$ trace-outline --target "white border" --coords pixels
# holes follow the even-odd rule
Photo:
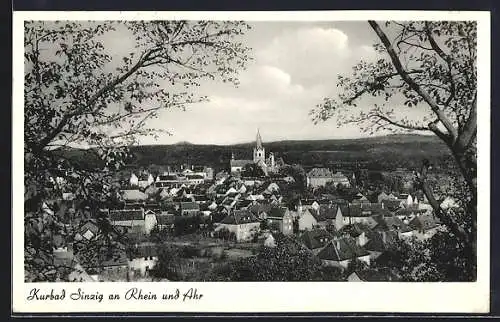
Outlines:
[[[12,280],[13,312],[232,312],[389,312],[482,313],[489,312],[490,276],[490,100],[490,13],[486,11],[451,12],[437,11],[354,11],[244,12],[69,12],[17,11],[13,15],[13,215],[12,233],[13,237]],[[373,19],[382,20],[478,20],[478,125],[478,185],[480,189],[478,196],[478,278],[476,283],[359,283],[325,282],[250,283],[246,282],[208,283],[44,283],[31,284],[24,283],[23,218],[23,164],[24,160],[23,153],[23,72],[24,68],[23,43],[24,34],[23,21],[28,20],[142,20],[165,19],[191,19],[267,21],[306,21],[365,20]],[[172,290],[179,288],[181,292],[193,287],[205,295],[199,301],[107,301],[97,303],[90,301],[71,301],[67,295],[65,302],[49,301],[27,302],[26,297],[33,286],[45,290],[66,288],[67,292],[72,292],[81,287],[86,293],[98,292],[107,294],[114,292],[122,294],[129,288],[138,287],[161,294],[165,289]]]

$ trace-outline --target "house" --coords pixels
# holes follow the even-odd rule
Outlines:
[[[381,205],[377,204],[365,204],[362,203],[358,204],[353,204],[345,206],[341,206],[343,218],[343,223],[346,225],[356,223],[363,223],[369,225],[374,224],[374,220],[371,216],[379,215],[385,213]]]
[[[370,259],[376,259],[381,255],[389,250],[393,249],[397,240],[398,236],[397,231],[380,231],[376,232],[369,233],[368,239],[364,247],[370,254]]]
[[[205,179],[206,178],[202,175],[198,174],[189,174],[191,175],[186,175],[186,179],[187,179],[189,185],[196,185],[203,184]]]
[[[386,209],[390,211],[398,211],[396,210],[401,209],[404,207],[403,202],[397,199],[385,199],[378,203],[380,203],[384,209]]]
[[[113,226],[125,227],[128,229],[135,227],[140,227],[137,229],[141,229],[145,232],[144,208],[139,209],[131,209],[109,210],[109,220]]]
[[[123,247],[115,246],[111,255],[106,249],[97,255],[97,259],[95,263],[89,264],[82,266],[85,270],[94,280],[102,282],[121,282],[129,280],[128,258]]]
[[[233,175],[237,175],[241,173],[245,167],[245,166],[249,165],[254,164],[254,160],[234,159],[234,155],[232,155],[232,159],[230,161],[230,173]]]
[[[413,199],[411,195],[409,194],[401,194],[396,198],[402,202],[405,207],[408,207],[413,205]]]
[[[214,231],[218,231],[222,229],[226,229],[230,232],[234,233],[237,241],[246,241],[251,240],[256,233],[260,230],[260,222],[250,211],[246,210],[235,210],[230,214],[225,217],[219,224]]]
[[[317,255],[322,262],[326,266],[332,266],[341,268],[346,269],[352,260],[357,259],[369,265],[370,263],[370,253],[365,249],[361,246],[357,245],[356,241],[352,238],[346,237],[341,238],[337,238],[329,242]]]
[[[271,182],[267,187],[265,190],[266,191],[270,193],[272,193],[279,192],[280,190],[279,186],[275,182]]]
[[[413,236],[416,236],[420,240],[424,240],[430,238],[440,230],[441,226],[439,222],[431,215],[427,214],[424,214],[416,217],[412,220],[408,224],[413,231]]]
[[[397,218],[401,219],[404,222],[408,224],[412,219],[419,215],[427,213],[427,209],[422,209],[417,206],[417,209],[416,207],[402,208],[395,211],[394,214]]]
[[[144,229],[146,234],[150,234],[151,230],[157,225],[157,212],[150,209],[149,209],[144,212]]]
[[[354,197],[352,201],[353,204],[369,204],[370,202],[367,197],[360,193],[357,193]]]
[[[175,222],[175,218],[174,214],[172,214],[165,212],[163,212],[156,216],[157,224],[157,226],[159,230],[166,230],[173,231]]]
[[[357,270],[350,274],[347,279],[348,282],[380,282],[397,281],[400,279],[395,275],[388,269],[367,269],[363,270]]]
[[[320,226],[325,228],[327,227],[334,226],[338,230],[342,228],[344,219],[342,213],[341,207],[337,205],[333,204],[326,205],[321,205],[317,211],[311,210],[310,211],[315,217],[319,227]]]
[[[272,207],[267,214],[267,222],[269,226],[280,231],[285,235],[289,235],[293,233],[293,219],[291,214],[288,208],[284,207]]]
[[[264,246],[267,247],[271,248],[276,247],[276,243],[275,239],[271,233],[267,233],[263,243]]]
[[[134,187],[137,186],[138,186],[138,182],[139,180],[137,176],[133,173],[132,173],[130,177],[129,182],[130,186]]]
[[[297,211],[300,212],[304,211],[308,209],[315,209],[315,210],[319,209],[320,205],[316,200],[312,199],[300,199],[297,205]]]
[[[155,185],[157,188],[168,187],[174,187],[178,188],[183,186],[181,185],[185,185],[188,183],[187,179],[184,175],[175,173],[165,173],[161,175],[160,175],[156,178]]]
[[[131,189],[129,190],[122,190],[121,193],[123,200],[127,203],[132,203],[137,202],[144,201],[148,199],[148,195],[136,189]]]
[[[79,241],[82,240],[91,240],[95,237],[96,237],[99,231],[99,227],[98,227],[96,222],[92,220],[88,220],[84,222],[83,222],[79,228],[77,230],[75,236],[75,240]]]
[[[181,216],[186,216],[195,215],[199,213],[200,211],[200,207],[198,203],[194,202],[180,202],[179,207],[179,211]]]
[[[248,207],[248,210],[254,214],[257,218],[262,219],[267,219],[268,213],[271,209],[273,207],[269,204],[264,203],[262,204],[256,203],[258,204],[254,204]]]
[[[374,231],[392,231],[396,232],[399,237],[411,237],[413,229],[411,228],[400,219],[396,216],[388,217],[382,217],[376,216],[372,218],[378,223],[371,229]]]
[[[306,209],[308,210],[304,211],[298,215],[298,221],[299,231],[311,230],[318,225],[318,223],[314,215],[312,214],[310,209]]]
[[[143,243],[141,244],[137,244],[133,246],[130,252],[130,256],[128,262],[128,267],[134,277],[143,277],[147,275],[149,271],[155,267],[158,261],[157,246],[153,243]]]
[[[155,181],[154,177],[150,174],[146,173],[142,173],[138,178],[138,182],[137,185],[141,188],[145,188],[153,184]]]
[[[327,183],[332,182],[333,178],[333,174],[330,169],[324,168],[313,168],[313,169],[309,171],[306,175],[306,183],[308,187],[317,188],[315,187],[325,186]]]
[[[337,188],[340,184],[341,185],[345,187],[350,187],[351,185],[349,180],[342,172],[338,171],[332,175],[331,180],[332,184]]]
[[[300,241],[310,250],[315,254],[318,254],[321,249],[331,241],[333,237],[327,230],[323,229],[313,229],[315,230],[305,231],[300,237]]]

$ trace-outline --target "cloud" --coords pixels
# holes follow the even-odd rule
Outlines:
[[[256,60],[279,68],[290,74],[293,79],[302,84],[307,85],[323,82],[328,79],[335,78],[334,74],[338,69],[343,67],[343,61],[349,58],[351,52],[347,35],[339,29],[332,28],[310,27],[289,30],[275,37],[267,46],[256,52]]]

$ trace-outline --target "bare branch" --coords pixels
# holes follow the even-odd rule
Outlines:
[[[448,76],[450,83],[450,94],[447,100],[444,105],[447,107],[455,96],[456,88],[455,82],[453,78],[452,70],[451,57],[445,53],[437,43],[432,35],[428,21],[425,24],[425,31],[430,43],[432,48],[446,63],[448,67]]]
[[[424,89],[419,86],[409,75],[408,73],[403,67],[400,60],[393,47],[386,35],[375,21],[369,21],[370,26],[372,27],[386,48],[394,66],[400,75],[407,84],[422,97],[425,102],[430,106],[432,110],[443,124],[453,139],[454,142],[457,136],[457,131],[452,123],[440,108],[439,106]]]

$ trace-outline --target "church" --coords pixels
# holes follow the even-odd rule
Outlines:
[[[277,173],[279,170],[279,163],[281,162],[276,162],[274,155],[271,151],[266,159],[265,149],[262,144],[262,140],[259,129],[257,130],[256,142],[255,146],[253,150],[253,160],[249,160],[235,159],[233,153],[230,161],[230,170],[232,175],[235,175],[241,173],[246,165],[250,164],[254,164],[260,167],[263,171],[266,176],[272,173]]]

